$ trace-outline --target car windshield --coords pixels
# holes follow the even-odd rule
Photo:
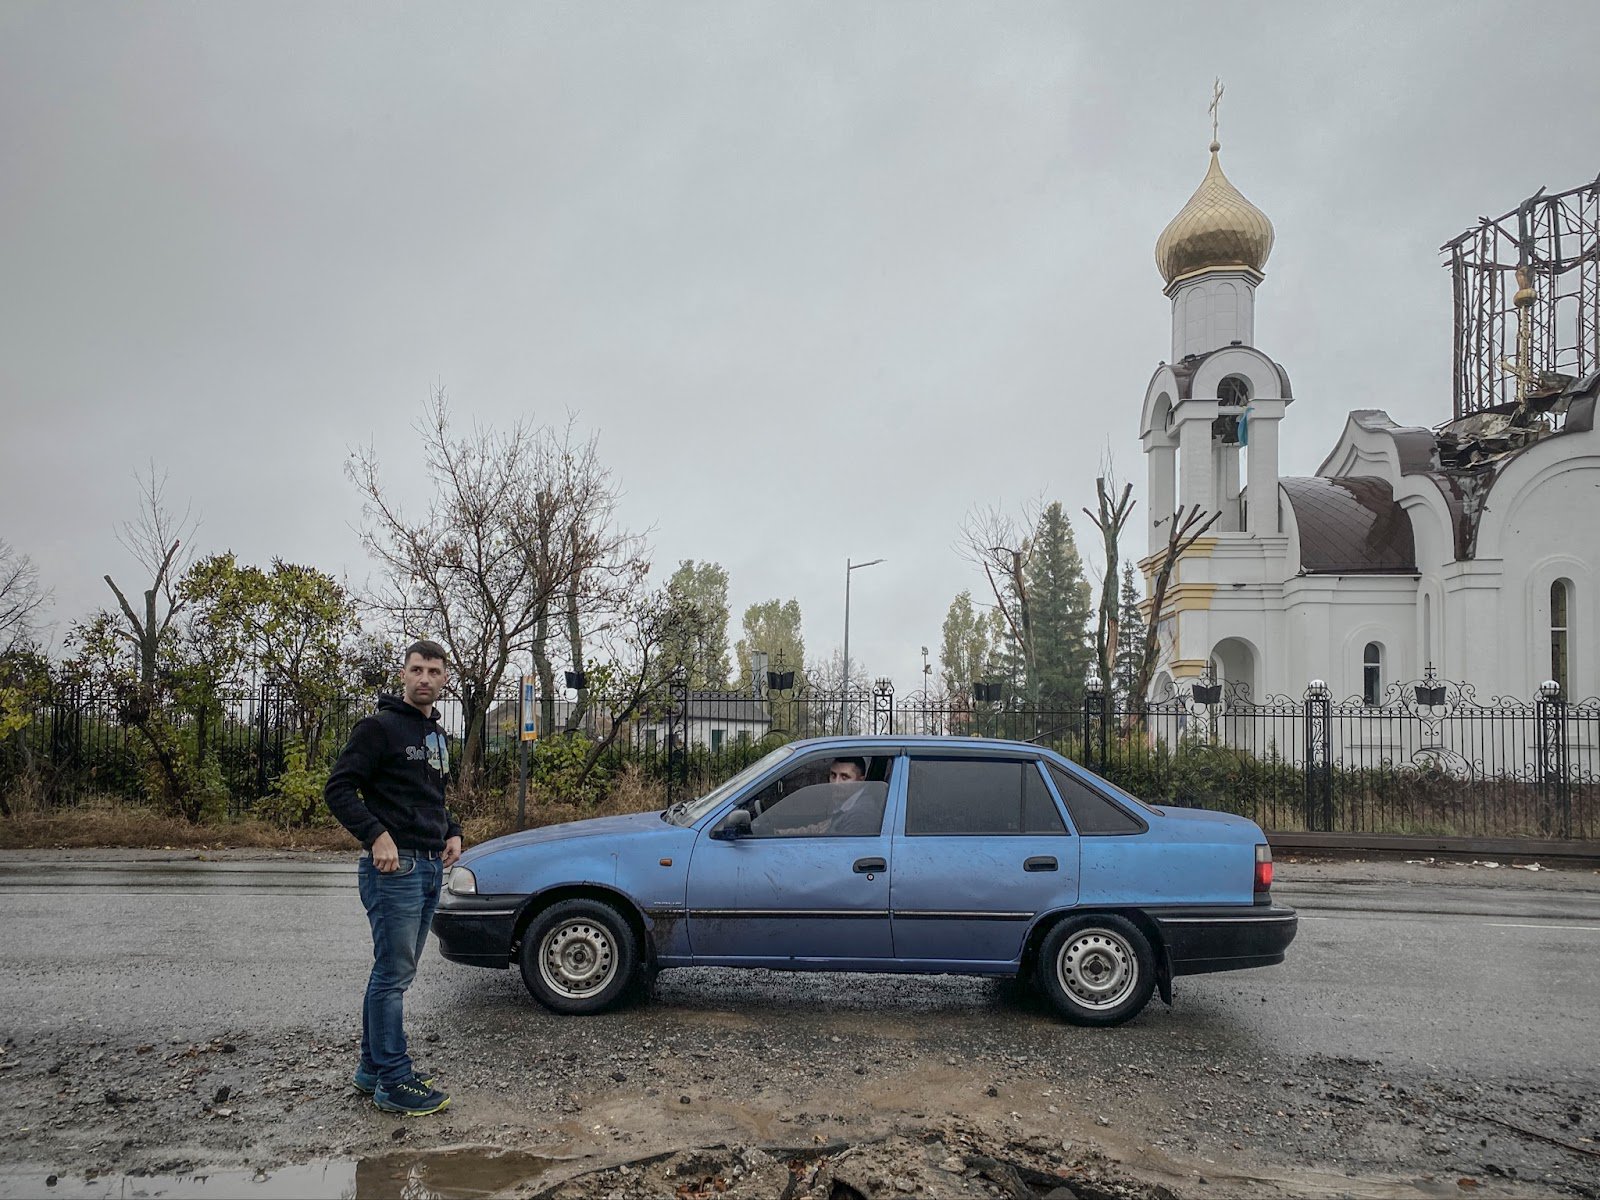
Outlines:
[[[668,808],[663,814],[663,819],[675,824],[687,826],[693,823],[743,786],[792,754],[794,750],[791,745],[785,745],[777,748],[704,796],[691,801],[683,801]]]

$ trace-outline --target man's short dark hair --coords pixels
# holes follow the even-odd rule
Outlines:
[[[444,647],[436,641],[422,639],[414,642],[407,647],[402,658],[402,663],[408,662],[413,655],[417,655],[426,660],[437,660],[448,663],[448,658]]]
[[[841,763],[853,765],[864,780],[866,778],[867,770],[866,760],[862,757],[838,757],[833,760],[834,763]]]

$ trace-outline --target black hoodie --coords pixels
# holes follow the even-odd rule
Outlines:
[[[387,830],[399,849],[442,850],[447,838],[461,836],[460,826],[444,804],[444,784],[449,767],[447,742],[436,712],[429,716],[398,697],[384,694],[378,697],[378,713],[357,723],[325,786],[324,799],[337,820],[367,848]]]

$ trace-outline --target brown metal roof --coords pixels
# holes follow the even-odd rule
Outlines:
[[[1413,531],[1410,520],[1395,500],[1391,486],[1383,480],[1366,477],[1330,479],[1316,478],[1284,478],[1280,483],[1291,504],[1298,528],[1301,566],[1308,573],[1413,573],[1417,572]]]

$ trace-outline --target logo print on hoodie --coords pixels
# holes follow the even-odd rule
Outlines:
[[[446,739],[443,733],[436,731],[428,734],[425,740],[426,751],[429,765],[443,776],[449,773],[449,755]]]

